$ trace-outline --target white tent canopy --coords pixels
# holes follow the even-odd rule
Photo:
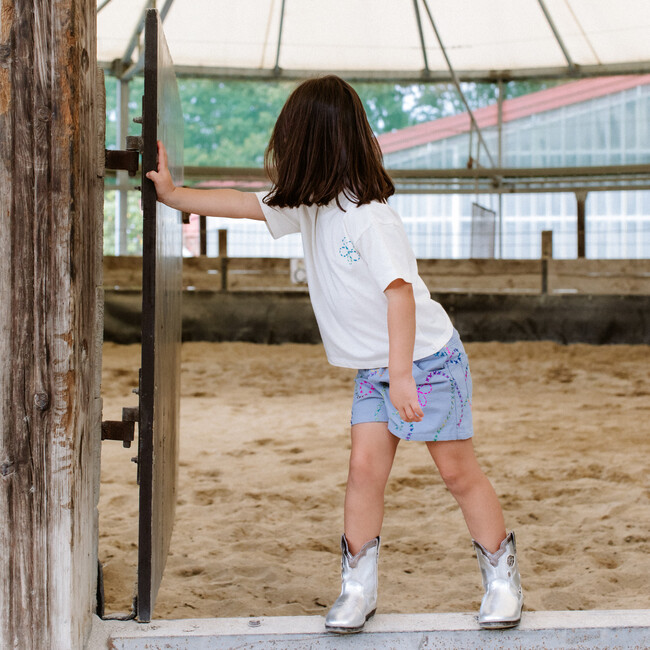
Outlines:
[[[164,19],[166,37],[179,75],[251,78],[298,78],[321,72],[334,72],[351,79],[414,80],[448,80],[450,65],[462,80],[492,80],[650,72],[650,0],[219,0],[157,0],[98,0],[98,56],[102,66],[121,76],[138,73],[143,10],[156,4]]]

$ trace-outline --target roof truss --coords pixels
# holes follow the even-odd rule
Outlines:
[[[298,80],[316,75],[334,72],[351,81],[406,83],[467,82],[494,82],[515,80],[573,78],[627,74],[644,74],[650,72],[650,58],[638,57],[644,50],[637,47],[635,60],[621,62],[620,58],[610,56],[609,61],[600,57],[602,42],[594,41],[594,34],[602,36],[607,14],[598,15],[596,5],[590,13],[601,20],[589,22],[589,12],[575,0],[566,0],[562,5],[555,0],[521,0],[516,9],[527,7],[526,13],[513,12],[512,5],[495,3],[490,12],[502,20],[511,40],[517,41],[516,20],[526,19],[531,24],[542,24],[533,32],[547,43],[546,59],[542,58],[539,67],[522,67],[482,69],[464,67],[472,58],[465,58],[460,65],[457,53],[473,42],[471,33],[466,44],[458,35],[458,22],[450,21],[450,14],[432,0],[385,0],[376,4],[375,12],[389,11],[389,20],[401,22],[407,31],[398,32],[403,40],[410,33],[410,39],[398,43],[420,52],[409,65],[395,66],[402,69],[391,70],[380,64],[374,69],[358,69],[354,67],[353,49],[362,45],[363,33],[359,33],[360,43],[350,43],[349,69],[327,68],[333,62],[326,58],[314,59],[314,67],[293,67],[302,60],[295,56],[296,47],[303,47],[296,38],[296,18],[311,10],[308,0],[293,0],[287,5],[286,0],[269,0],[270,4],[260,2],[259,8],[268,7],[264,50],[266,54],[258,67],[251,67],[250,62],[237,65],[238,38],[226,47],[230,56],[210,55],[189,57],[175,56],[177,76],[228,78],[251,80]],[[142,34],[143,18],[132,5],[158,6],[163,20],[173,6],[173,27],[178,27],[178,18],[190,11],[189,26],[195,20],[214,20],[216,16],[224,26],[233,14],[225,0],[146,0],[125,5],[125,0],[97,0],[98,22],[106,19],[113,30],[109,35],[119,43],[124,25],[134,24],[128,43],[125,38],[119,58],[108,60],[99,52],[100,66],[118,77],[128,79],[143,69],[138,51]],[[650,10],[638,0],[626,0],[620,11],[628,18],[613,27],[617,39],[626,38],[626,29],[636,28],[635,36],[650,19]],[[180,40],[181,50],[194,50],[193,40],[185,30]],[[339,0],[342,4],[332,3],[330,14],[355,6],[354,2]],[[314,47],[318,48],[319,27],[308,23],[313,29]],[[554,42],[562,57],[552,57]],[[242,30],[239,22],[233,17],[232,28]],[[247,39],[259,44],[252,35],[240,41],[246,45]],[[347,41],[342,39],[339,50],[345,51]],[[481,45],[485,51],[490,38]],[[486,60],[477,59],[478,67]]]
[[[591,78],[603,76],[629,74],[633,75],[650,73],[650,60],[630,63],[604,64],[577,67],[572,71],[567,66],[539,68],[529,68],[501,70],[455,70],[456,75],[460,82],[493,83],[512,81]],[[329,70],[239,68],[212,66],[181,66],[175,66],[176,77],[211,78],[262,81],[295,81],[333,72]],[[396,71],[392,70],[352,70],[337,70],[337,74],[349,81],[364,82],[381,82],[406,84],[429,83],[448,83],[452,81],[449,70]],[[116,77],[123,77],[121,60],[112,61],[99,61],[100,67]]]
[[[400,193],[423,194],[492,194],[615,191],[650,190],[650,164],[633,165],[548,168],[484,168],[387,170]],[[250,190],[251,183],[259,183],[261,188],[271,185],[262,168],[228,168],[203,166],[197,167],[187,166],[184,171],[187,185],[195,185],[209,181],[224,181],[231,187]],[[111,182],[116,173],[107,169],[108,182],[105,189],[133,189],[137,180],[130,180],[125,187]]]

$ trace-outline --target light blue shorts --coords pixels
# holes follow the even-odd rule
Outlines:
[[[469,439],[473,434],[471,405],[472,397],[472,383],[467,356],[458,334],[455,330],[453,336],[441,350],[413,363],[413,374],[417,386],[419,403],[425,415],[420,422],[404,422],[390,401],[388,368],[380,368],[359,370],[355,380],[355,389],[352,410],[351,425],[366,422],[387,422],[389,431],[401,439],[423,441],[444,441]]]

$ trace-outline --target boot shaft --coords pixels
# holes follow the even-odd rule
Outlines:
[[[341,571],[343,591],[361,589],[370,600],[376,601],[377,583],[377,570],[380,542],[380,536],[369,541],[353,556],[350,551],[344,534],[341,539]]]
[[[484,588],[487,589],[488,585],[495,580],[504,580],[513,585],[517,590],[521,589],[520,577],[517,558],[516,545],[516,541],[514,532],[510,532],[502,542],[500,547],[495,553],[491,553],[484,548],[480,543],[473,541],[481,573]]]

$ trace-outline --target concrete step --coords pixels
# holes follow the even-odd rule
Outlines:
[[[367,623],[363,633],[355,635],[337,635],[324,633],[324,618],[320,616],[163,620],[142,624],[136,622],[105,621],[95,618],[92,635],[87,646],[89,650],[108,648],[112,650],[222,650],[229,649],[246,650],[274,648],[280,650],[338,650],[342,648],[357,650],[412,650],[479,648],[483,650],[516,648],[521,649],[637,649],[650,648],[650,610],[618,610],[614,611],[561,611],[525,612],[518,628],[497,631],[480,630],[474,614],[391,614],[377,615]]]

